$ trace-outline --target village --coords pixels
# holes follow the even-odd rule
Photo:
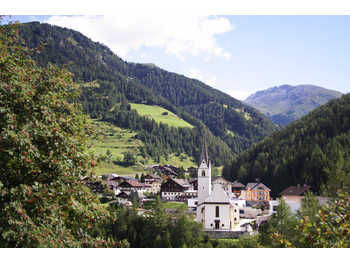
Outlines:
[[[311,187],[307,185],[301,185],[291,186],[281,192],[278,198],[274,199],[270,196],[271,189],[258,180],[245,185],[237,181],[231,182],[221,176],[211,177],[211,167],[206,142],[204,137],[198,168],[190,167],[185,173],[189,179],[179,178],[179,168],[171,165],[153,165],[149,167],[148,173],[138,178],[113,174],[107,174],[99,176],[100,181],[92,182],[86,178],[82,181],[94,192],[104,199],[106,190],[111,191],[113,201],[120,205],[133,208],[133,203],[137,203],[137,210],[140,215],[147,214],[147,203],[153,202],[158,195],[162,202],[172,204],[185,204],[187,214],[191,214],[196,221],[202,224],[204,231],[214,238],[236,238],[242,235],[251,235],[258,231],[260,225],[276,212],[276,208],[280,203],[280,199],[284,199],[294,214],[301,206],[301,201],[307,191],[311,191]],[[329,199],[317,196],[319,204],[325,204]],[[176,209],[168,208],[167,213],[176,213]]]

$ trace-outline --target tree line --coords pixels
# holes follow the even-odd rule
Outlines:
[[[229,165],[225,166],[223,172],[225,177],[229,179],[236,179],[246,183],[258,178],[272,189],[272,193],[275,197],[283,190],[289,186],[300,184],[309,184],[316,193],[320,193],[325,192],[328,188],[328,194],[335,196],[336,189],[341,187],[348,189],[350,185],[350,178],[348,174],[350,168],[350,95],[344,95],[343,97],[333,100],[326,104],[316,109],[301,119],[287,126],[284,130],[277,132],[266,138],[262,141],[252,146],[246,151],[241,154]]]
[[[42,43],[46,43],[42,52],[33,54],[33,58],[42,66],[52,63],[59,65],[65,65],[74,75],[74,80],[84,83],[90,83],[96,80],[94,88],[84,90],[85,95],[81,96],[85,111],[94,118],[102,116],[103,112],[109,111],[114,105],[123,101],[161,106],[174,113],[197,128],[201,125],[206,126],[211,133],[222,141],[212,148],[224,147],[226,152],[228,146],[231,151],[230,155],[234,155],[246,149],[251,145],[277,129],[270,121],[256,110],[221,92],[210,87],[199,81],[166,71],[154,66],[126,62],[115,55],[104,45],[93,42],[79,32],[51,25],[33,22],[24,24],[20,27],[20,34],[25,40],[28,47],[37,47]],[[222,164],[224,162],[215,157],[215,162]]]

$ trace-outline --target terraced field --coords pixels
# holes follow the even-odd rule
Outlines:
[[[122,160],[124,156],[123,153],[130,152],[136,157],[136,165],[126,167],[110,162],[100,161],[95,171],[97,175],[112,173],[131,176],[145,172],[146,167],[157,162],[150,158],[143,158],[138,148],[143,146],[143,142],[135,138],[136,132],[120,128],[106,122],[96,120],[92,120],[92,125],[96,133],[96,134],[91,140],[92,147],[88,151],[94,155],[96,159],[101,156],[106,156],[108,150],[110,152],[112,160]],[[182,153],[179,157],[174,154],[169,155],[167,160],[163,157],[161,157],[159,164],[170,164],[176,166],[183,166],[185,170],[189,167],[196,165],[190,157]]]

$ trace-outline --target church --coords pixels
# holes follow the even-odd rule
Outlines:
[[[232,191],[232,184],[225,185],[214,182],[212,185],[211,176],[211,163],[208,157],[208,152],[205,137],[203,140],[201,153],[198,168],[198,203],[196,211],[197,222],[202,223],[204,230],[224,230],[228,231],[233,230],[234,226],[239,223],[239,209],[235,202],[236,197],[233,196]]]

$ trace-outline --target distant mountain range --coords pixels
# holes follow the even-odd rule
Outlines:
[[[256,92],[248,97],[244,102],[258,109],[275,123],[279,125],[284,126],[295,120],[300,118],[319,106],[323,105],[329,101],[336,98],[340,98],[343,94],[337,91],[332,90],[312,85],[300,85],[296,86],[286,85],[275,87],[273,87],[266,90]]]
[[[24,23],[20,28],[20,35],[25,41],[27,46],[31,48],[39,47],[41,43],[45,43],[43,51],[33,53],[33,59],[41,66],[45,66],[50,63],[66,67],[75,75],[74,79],[83,86],[81,100],[85,112],[95,119],[101,119],[122,128],[130,129],[137,132],[137,137],[144,143],[143,154],[151,156],[157,160],[159,155],[167,156],[173,153],[186,153],[196,159],[199,155],[201,139],[205,133],[213,161],[217,165],[222,165],[237,154],[279,129],[268,118],[255,109],[228,95],[197,80],[164,70],[153,64],[132,63],[124,61],[104,45],[91,40],[79,32],[65,28],[37,22]],[[193,128],[174,127],[164,124],[159,124],[140,114],[131,108],[131,103],[161,106],[190,124]]]
[[[350,189],[350,94],[333,100],[319,107],[300,119],[295,121],[280,131],[276,132],[258,143],[253,145],[246,151],[239,155],[230,166],[227,166],[223,169],[225,178],[232,180],[238,180],[243,183],[247,183],[253,181],[258,178],[263,183],[271,187],[273,196],[277,196],[281,191],[290,186],[300,184],[307,184],[311,186],[313,191],[320,193],[323,187],[337,189],[343,184],[343,189]]]

